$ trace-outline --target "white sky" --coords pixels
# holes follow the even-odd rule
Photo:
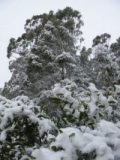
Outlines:
[[[8,68],[8,60],[6,57],[6,49],[10,38],[12,37],[16,38],[21,35],[24,31],[24,28],[25,20],[32,17],[34,15],[40,14],[44,12],[49,12],[47,11],[52,10],[56,11],[57,9],[61,9],[67,6],[69,6],[80,11],[82,13],[83,17],[84,25],[82,28],[83,34],[84,32],[83,36],[85,39],[85,44],[86,46],[90,46],[92,42],[92,40],[95,36],[106,32],[112,35],[112,41],[113,41],[120,36],[120,0],[0,0],[0,87],[3,87],[5,82],[9,80],[11,75]]]

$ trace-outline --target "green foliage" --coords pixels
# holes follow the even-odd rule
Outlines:
[[[21,116],[15,115],[13,120],[12,121],[9,119],[7,124],[8,125],[4,127],[7,129],[6,136],[6,138],[4,142],[0,142],[1,143],[1,147],[0,156],[2,159],[15,159],[16,155],[19,160],[23,155],[27,154],[26,152],[26,148],[31,147],[32,147],[36,144],[38,144],[39,147],[41,144],[41,140],[39,135],[38,124],[36,123],[31,122],[31,119],[30,121],[29,117],[23,115]],[[12,129],[9,129],[10,128]]]
[[[73,38],[74,35],[78,36],[82,34],[81,33],[80,29],[83,24],[83,22],[81,19],[81,14],[77,11],[69,7],[66,7],[66,8],[55,13],[52,11],[51,11],[47,14],[43,14],[31,17],[33,18],[28,20],[27,19],[25,26],[26,32],[20,37],[15,41],[14,39],[14,48],[13,47],[13,40],[11,41],[10,42],[8,49],[8,51],[9,55],[15,47],[16,50],[19,46],[18,42],[19,43],[24,40],[28,43],[30,43],[26,41],[33,41],[33,39],[35,40],[36,44],[37,45],[41,45],[41,43],[39,40],[39,36],[43,42],[48,44],[49,42],[49,46],[52,45],[55,47],[56,46],[58,51],[61,50],[61,44],[65,51],[69,50],[68,49],[68,45],[73,51],[74,47],[74,41],[75,37]],[[44,34],[44,31],[46,31],[52,33],[48,35],[47,36],[46,32]],[[53,37],[54,35],[54,39],[53,41]],[[37,25],[37,26],[34,25],[38,24]],[[71,37],[70,35],[71,33]]]
[[[15,47],[16,43],[15,45],[15,39],[13,38],[11,38],[7,49],[7,57],[10,58],[12,54],[12,50],[15,49],[16,45]]]
[[[111,37],[112,36],[106,33],[103,34],[99,35],[101,36],[96,36],[93,40],[93,46],[92,44],[93,47],[99,44],[106,44],[106,47],[108,45],[108,41]]]
[[[80,53],[80,64],[83,66],[88,65],[89,61],[89,57],[91,53],[91,48],[87,49],[85,48],[87,47],[83,47]]]
[[[112,43],[110,47],[111,47],[112,52],[116,52],[115,53],[118,57],[120,54],[120,36],[116,41],[115,43]]]
[[[52,146],[51,149],[55,152],[59,151],[63,150],[65,150],[61,147]]]
[[[94,150],[92,153],[83,153],[85,154],[78,152],[80,151],[77,151],[78,159],[79,160],[95,160],[96,156],[96,154]]]

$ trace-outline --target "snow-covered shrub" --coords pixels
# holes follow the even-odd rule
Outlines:
[[[103,120],[96,124],[96,128],[93,130],[88,127],[82,126],[80,128],[76,128],[70,127],[61,129],[61,133],[55,138],[55,142],[51,142],[50,148],[41,148],[33,151],[32,155],[37,158],[35,159],[38,160],[48,160],[46,159],[53,160],[102,160],[119,160],[120,158],[120,128],[115,124],[114,123]]]
[[[94,128],[97,122],[98,122],[102,119],[110,120],[111,115],[114,109],[115,108],[111,108],[116,105],[117,101],[114,98],[114,96],[105,96],[105,94],[102,90],[98,90],[95,86],[94,84],[90,83],[86,91],[84,88],[81,90],[78,89],[77,85],[73,82],[67,79],[63,80],[59,83],[55,84],[55,86],[50,90],[42,92],[40,99],[39,105],[41,106],[41,112],[44,112],[46,116],[47,116],[51,119],[56,123],[58,127],[62,127],[74,125],[76,126],[85,125]]]
[[[83,88],[79,88],[74,82],[68,79],[65,79],[54,85],[51,90],[42,91],[39,97],[32,100],[25,96],[19,96],[11,100],[9,100],[1,96],[0,99],[0,157],[3,159],[15,159],[17,158],[23,160],[27,159],[46,160],[66,160],[119,160],[120,157],[119,153],[120,143],[120,127],[119,120],[120,114],[119,105],[119,98],[120,88],[118,84],[113,87],[109,87],[106,91],[98,90],[94,84],[90,82],[87,89]]]
[[[4,97],[0,97],[0,155],[1,159],[22,159],[23,156],[28,157],[32,156],[31,155],[31,151],[29,151],[33,148],[36,148],[48,142],[46,140],[47,135],[50,130],[54,130],[54,125],[50,120],[40,117],[40,114],[38,110],[39,108],[40,107],[35,107],[31,101],[32,105],[30,105],[30,100],[26,97],[17,97],[12,101],[8,100]],[[37,111],[38,111],[38,112],[34,112]]]
[[[53,120],[57,125],[59,127],[67,126],[70,125],[76,121],[78,117],[77,112],[78,103],[79,103],[77,99],[75,99],[75,94],[76,87],[77,87],[75,83],[67,79],[66,79],[64,80],[63,80],[59,83],[55,84],[55,86],[50,90],[42,92],[42,97],[41,95],[39,104],[41,107],[41,112],[45,112],[46,116],[47,116]]]

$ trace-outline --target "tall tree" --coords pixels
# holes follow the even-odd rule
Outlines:
[[[81,19],[81,13],[69,7],[64,8],[66,9],[58,10],[55,14],[52,10],[47,14],[45,13],[40,15],[34,16],[26,21],[25,28],[25,32],[22,36],[15,40],[14,38],[11,39],[8,48],[8,58],[11,58],[14,54],[18,54],[19,58],[17,60],[11,61],[10,66],[11,71],[13,72],[11,80],[6,84],[3,93],[7,94],[9,98],[10,97],[14,97],[13,91],[15,94],[20,94],[22,89],[22,93],[29,94],[29,96],[35,95],[39,93],[39,91],[43,89],[50,88],[57,80],[61,79],[60,74],[59,65],[55,61],[57,56],[65,52],[71,53],[69,54],[74,57],[77,51],[79,43],[81,42],[82,37],[81,26],[83,25],[83,21]],[[24,80],[21,81],[21,75],[26,75]],[[20,64],[21,62],[24,63],[22,66]],[[11,92],[11,88],[13,88],[12,90]]]
[[[119,84],[120,82],[120,36],[116,41],[115,43],[112,43],[110,47],[113,54],[113,64],[116,71],[116,75],[115,80],[116,78],[116,83]]]
[[[111,35],[107,33],[106,33],[99,35],[94,38],[93,41],[93,46],[92,44],[93,47],[99,44],[103,44],[107,46],[106,47],[108,46],[110,38],[111,38]]]
[[[97,37],[93,39],[93,48],[92,48],[94,57],[92,61],[94,79],[95,83],[100,87],[107,87],[111,85],[114,81],[116,72],[115,73],[115,69],[112,62],[112,58],[111,51],[109,45],[109,41],[111,36],[108,34],[106,33],[99,36],[95,36]]]

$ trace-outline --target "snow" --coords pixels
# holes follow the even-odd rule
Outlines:
[[[77,150],[83,153],[89,153],[89,154],[95,151],[96,155],[96,159],[94,160],[114,160],[116,156],[117,157],[120,157],[120,152],[119,154],[120,148],[120,129],[114,124],[110,122],[104,120],[99,123],[98,123],[96,128],[95,130],[87,129],[87,130],[83,132],[76,128],[72,128],[70,127],[61,129],[62,133],[59,134],[56,138],[55,143],[54,141],[51,145],[51,149],[43,148],[38,149],[33,151],[33,156],[36,157],[36,160],[45,160],[49,159],[52,160],[57,159],[57,160],[61,159],[62,156],[64,160],[77,160],[76,150]],[[61,151],[53,152],[52,149],[53,146],[60,147],[63,149]],[[111,147],[114,146],[114,149]]]
[[[40,148],[42,149],[37,149],[33,151],[32,156],[36,158],[36,160],[49,160],[47,159],[52,160],[62,160],[60,159],[64,156],[64,152],[56,152],[56,153],[52,151],[48,150],[50,149],[44,148]]]
[[[80,150],[84,153],[89,153],[95,150],[97,155],[96,160],[107,160],[112,159],[114,160],[114,153],[108,144],[109,143],[116,145],[117,149],[115,150],[119,150],[119,148],[118,144],[117,144],[113,141],[117,139],[115,138],[118,138],[119,146],[120,144],[120,136],[119,138],[120,133],[120,129],[116,127],[113,123],[105,121],[100,121],[102,122],[98,123],[97,129],[93,131],[90,131],[90,133],[83,133],[81,132],[77,129],[71,128],[67,128],[62,130],[63,132],[60,136],[56,138],[57,144],[55,145],[61,145],[65,147],[66,145],[66,151],[67,149],[66,140],[64,140],[62,139],[67,139],[68,137],[66,138],[66,135],[70,136],[73,132],[74,134],[74,135],[71,140],[70,138],[68,141],[69,141],[68,143],[69,147],[70,139],[72,144],[72,145],[79,150]],[[64,141],[66,143],[64,144],[60,144]],[[94,132],[96,132],[96,135],[94,135]]]
[[[100,120],[102,121],[98,124],[97,128],[103,135],[108,136],[114,135],[115,137],[119,135],[120,135],[120,129],[116,127],[113,123],[105,121],[106,120]]]
[[[19,96],[11,100],[9,100],[1,96],[0,97],[0,131],[0,141],[5,143],[8,131],[14,131],[15,125],[13,122],[11,126],[7,126],[8,121],[12,122],[15,116],[19,117],[25,115],[29,118],[31,122],[38,124],[39,136],[42,137],[46,132],[47,137],[47,141],[49,141],[49,145],[41,146],[29,149],[30,148],[26,148],[26,153],[30,152],[36,160],[62,160],[60,159],[69,160],[78,160],[78,152],[81,154],[85,154],[92,155],[93,152],[96,156],[95,160],[115,160],[115,158],[120,158],[120,127],[119,123],[114,123],[109,121],[103,120],[98,121],[93,129],[87,126],[83,126],[75,127],[76,126],[61,128],[58,129],[53,122],[49,119],[43,118],[38,118],[39,114],[35,114],[33,111],[34,107],[37,107],[33,100],[31,100],[26,96]],[[89,87],[87,92],[83,90],[78,97],[77,92],[77,85],[73,82],[67,79],[65,79],[59,83],[55,84],[51,90],[45,92],[47,96],[60,98],[62,100],[73,104],[71,107],[67,103],[64,107],[64,112],[69,112],[70,115],[73,109],[75,109],[74,117],[79,117],[80,112],[86,112],[85,108],[81,106],[80,103],[84,100],[90,108],[90,112],[88,108],[88,113],[95,114],[97,110],[99,105],[103,105],[106,109],[110,108],[109,101],[113,101],[116,103],[118,102],[111,96],[105,97],[101,91],[96,88],[94,84],[90,83]],[[57,129],[58,131],[57,135],[54,135],[52,131]],[[26,155],[23,155],[21,159],[28,157]],[[56,147],[57,151],[54,150]],[[89,95],[90,97],[88,101]],[[111,110],[112,113],[112,107]]]
[[[115,85],[115,90],[116,88],[115,92],[115,95],[120,94],[120,85]]]
[[[47,119],[41,118],[43,119],[39,119],[32,110],[34,108],[34,104],[33,101],[29,100],[28,97],[25,96],[17,97],[11,101],[1,96],[0,99],[0,112],[1,110],[0,117],[0,129],[3,130],[0,135],[1,142],[3,140],[5,140],[6,136],[6,131],[12,129],[13,126],[12,126],[6,130],[4,130],[6,127],[8,122],[10,121],[12,122],[15,116],[16,117],[25,116],[29,117],[29,119],[34,123],[39,123],[40,135],[43,135],[44,132],[48,132],[54,128],[55,128],[54,123]]]
[[[5,130],[1,132],[0,137],[0,141],[5,141],[6,137],[6,130]]]
[[[75,63],[75,59],[74,61],[73,56],[71,56],[71,54],[67,52],[63,52],[63,53],[57,56],[56,58],[56,62],[61,62],[62,61]]]
[[[40,136],[41,134],[42,136],[45,131],[46,133],[53,129],[55,129],[55,126],[53,122],[47,119],[44,119],[39,122],[40,130]]]

